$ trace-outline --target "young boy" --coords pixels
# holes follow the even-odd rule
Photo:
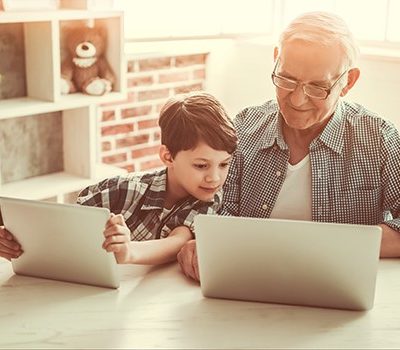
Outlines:
[[[105,240],[103,244],[104,249],[115,254],[118,263],[159,264],[175,260],[180,249],[193,235],[193,217],[199,213],[216,213],[221,203],[221,189],[226,178],[232,153],[236,148],[237,141],[233,125],[222,106],[212,95],[202,92],[179,95],[167,101],[160,113],[161,143],[159,155],[165,166],[163,170],[143,175],[131,174],[107,179],[82,191],[78,198],[78,203],[83,205],[109,208],[112,213],[104,231]],[[9,232],[0,226],[0,256],[9,259],[16,258],[22,254],[22,249]]]
[[[226,178],[232,153],[235,151],[237,141],[233,125],[220,103],[212,95],[202,92],[198,92],[170,98],[161,110],[159,122],[161,129],[161,145],[159,155],[165,166],[164,170],[143,175],[131,174],[107,179],[82,191],[78,198],[78,203],[89,206],[106,207],[113,213],[107,223],[104,231],[105,239],[103,248],[109,252],[114,252],[118,263],[159,264],[175,260],[180,249],[193,235],[193,217],[199,213],[215,213],[221,204],[221,188]],[[22,254],[22,249],[10,233],[0,226],[0,256],[9,259],[16,258]]]
[[[193,237],[193,217],[199,213],[215,213],[222,202],[221,189],[227,175],[231,156],[236,148],[237,139],[233,125],[222,106],[212,95],[202,92],[197,92],[184,95],[179,95],[167,101],[160,113],[161,143],[159,155],[165,166],[163,170],[143,175],[133,173],[108,179],[82,190],[78,198],[78,203],[89,206],[106,207],[113,213],[107,223],[104,233],[105,239],[103,247],[106,251],[114,253],[118,263],[151,264],[160,264],[175,260],[177,254],[184,243]]]

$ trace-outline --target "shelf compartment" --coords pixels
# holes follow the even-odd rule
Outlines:
[[[78,26],[100,27],[106,30],[107,36],[107,45],[105,51],[105,57],[114,73],[115,77],[115,82],[113,86],[113,92],[126,94],[126,61],[123,57],[124,48],[123,27],[123,22],[122,17],[116,17],[111,16],[103,18],[89,18],[84,21],[82,20],[63,20],[59,22],[60,28],[59,27],[60,41],[59,45],[60,49],[60,63],[68,56],[67,52],[67,46],[65,42],[68,35],[68,31]]]

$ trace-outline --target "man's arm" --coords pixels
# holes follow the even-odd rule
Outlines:
[[[381,179],[383,199],[383,209],[389,212],[388,219],[380,224],[382,231],[382,238],[380,254],[380,258],[400,257],[400,136],[398,130],[388,121],[382,121],[381,146]]]
[[[121,214],[113,215],[108,221],[104,232],[105,240],[102,247],[108,252],[114,253],[118,263],[123,264],[136,264],[155,265],[170,262],[176,260],[177,254],[185,243],[192,238],[192,234],[189,228],[185,226],[179,226],[172,230],[168,237],[162,239],[146,241],[130,241],[130,230],[126,225]]]
[[[395,230],[384,224],[379,225],[382,229],[382,237],[380,253],[380,258],[396,258],[400,257],[400,233]]]

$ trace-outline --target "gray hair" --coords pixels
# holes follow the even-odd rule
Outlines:
[[[327,12],[309,12],[300,15],[289,23],[282,33],[279,40],[280,49],[288,42],[295,39],[302,40],[313,43],[318,43],[324,45],[330,45],[337,42],[340,45],[347,60],[344,64],[348,64],[349,67],[354,67],[359,55],[359,48],[353,36],[346,23],[342,18],[335,14]]]

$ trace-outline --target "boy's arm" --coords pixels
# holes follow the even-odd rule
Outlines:
[[[105,240],[102,247],[107,251],[114,253],[118,263],[123,264],[128,264],[126,263],[153,265],[162,264],[176,260],[176,256],[185,243],[192,238],[192,234],[189,228],[185,226],[180,226],[171,231],[168,237],[162,239],[147,241],[130,241],[130,231],[125,222],[121,214],[117,215],[113,215],[108,221],[104,232]]]
[[[131,263],[138,264],[154,265],[167,263],[177,260],[177,254],[187,241],[192,240],[192,234],[187,226],[179,226],[172,230],[168,237],[161,239],[146,241],[130,241],[131,249],[130,247],[131,255]]]

